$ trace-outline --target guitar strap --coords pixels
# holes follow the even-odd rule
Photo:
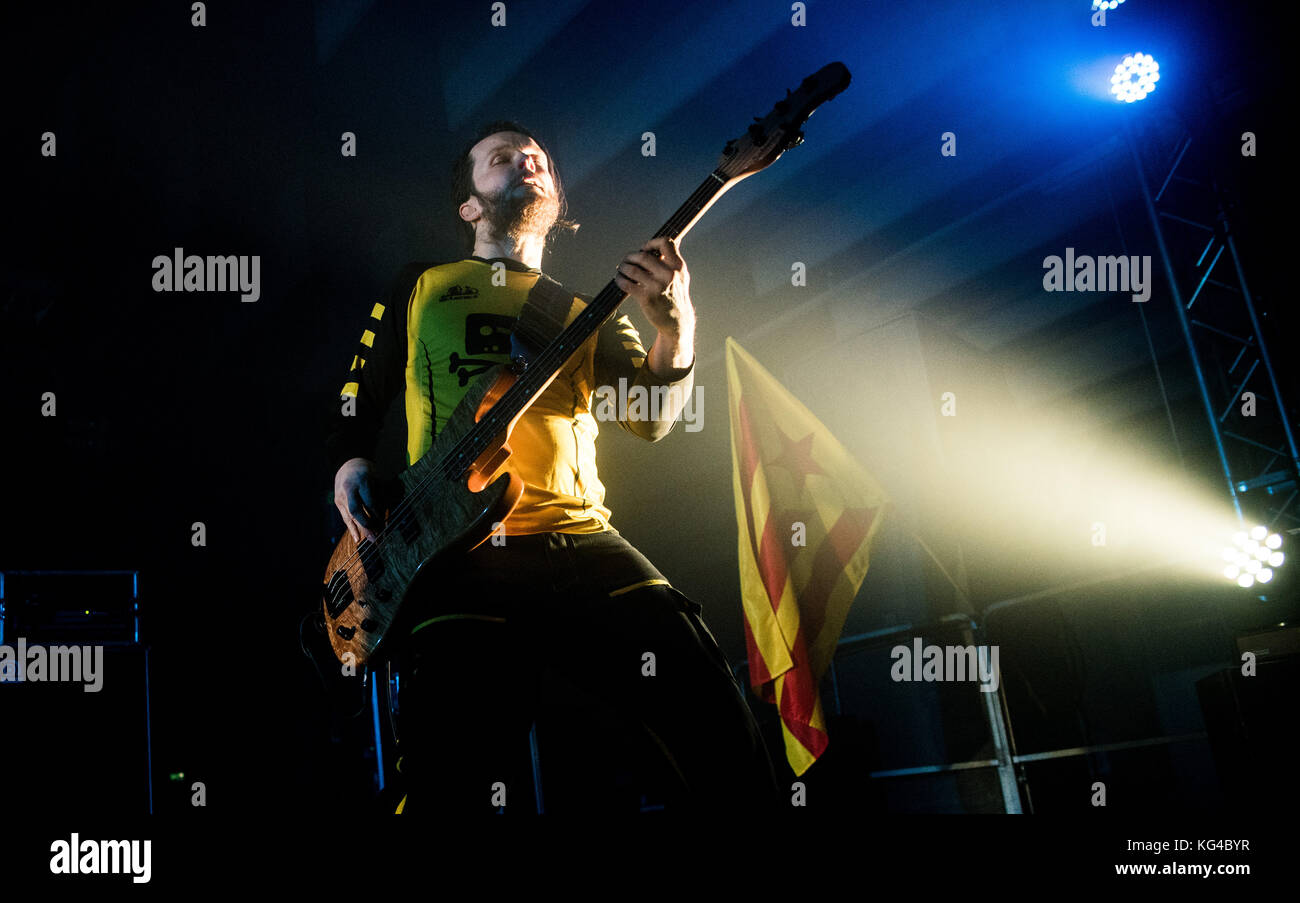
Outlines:
[[[576,294],[544,274],[540,274],[529,294],[512,330],[512,358],[528,361],[552,342],[586,305],[575,298]]]

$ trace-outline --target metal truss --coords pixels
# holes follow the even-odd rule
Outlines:
[[[1296,505],[1298,459],[1295,438],[1234,233],[1231,195],[1214,176],[1213,154],[1185,127],[1170,151],[1159,127],[1152,125],[1140,139],[1130,130],[1128,144],[1138,173],[1140,190],[1155,237],[1228,490],[1239,518],[1244,524],[1243,500],[1253,516],[1275,529],[1300,528],[1300,506]],[[1157,159],[1151,167],[1160,181],[1148,181],[1146,160]]]

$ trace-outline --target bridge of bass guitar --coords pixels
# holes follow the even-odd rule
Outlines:
[[[491,534],[496,523],[504,520],[522,493],[523,483],[517,475],[507,472],[478,493],[460,484],[430,495],[437,496],[405,507],[405,519],[416,528],[405,530],[390,511],[389,525],[374,540],[364,539],[358,545],[346,532],[337,544],[326,569],[322,600],[331,645],[340,663],[362,665],[370,660],[398,616],[401,602],[417,575],[429,564],[464,554]]]

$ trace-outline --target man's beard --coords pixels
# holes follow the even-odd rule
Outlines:
[[[509,186],[492,195],[476,194],[483,207],[483,217],[492,235],[499,237],[517,238],[526,235],[538,235],[545,238],[559,217],[559,201],[551,195],[528,190],[517,191],[518,186]]]

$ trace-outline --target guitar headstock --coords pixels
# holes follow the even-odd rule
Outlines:
[[[766,117],[756,119],[745,135],[728,142],[719,163],[718,171],[728,177],[728,181],[737,180],[760,171],[771,165],[786,150],[803,142],[801,127],[819,106],[839,94],[850,83],[851,75],[843,63],[833,62],[805,79],[796,92],[787,91],[787,97],[776,104]]]

